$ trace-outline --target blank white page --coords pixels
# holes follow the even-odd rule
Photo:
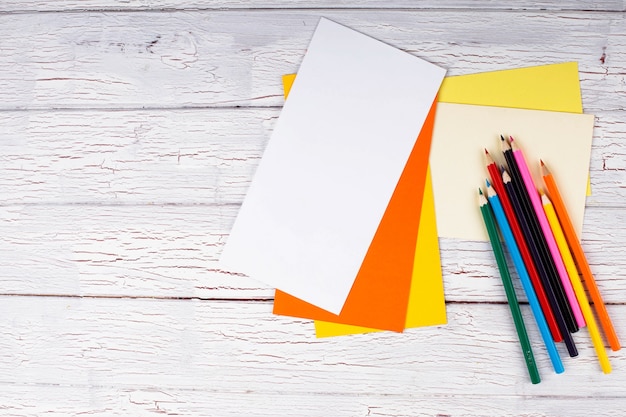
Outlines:
[[[444,69],[322,17],[316,29],[291,90],[221,256],[221,268],[244,274],[336,314],[340,312],[445,74]]]

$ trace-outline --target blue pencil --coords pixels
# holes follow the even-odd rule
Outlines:
[[[532,311],[546,347],[554,369],[556,373],[561,373],[565,371],[554,341],[552,337],[539,303],[526,268],[503,209],[496,193],[487,180],[487,195],[506,245],[508,248],[521,281],[522,285],[527,297]]]

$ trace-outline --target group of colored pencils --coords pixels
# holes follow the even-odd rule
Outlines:
[[[580,276],[585,285],[605,336],[612,350],[616,351],[621,348],[620,344],[582,248],[552,174],[541,160],[540,166],[544,187],[540,189],[535,184],[524,156],[514,139],[501,137],[501,147],[506,164],[499,167],[485,148],[486,165],[491,179],[486,181],[486,196],[479,188],[479,204],[495,256],[531,380],[535,384],[540,382],[540,378],[510,275],[498,233],[499,229],[513,262],[554,369],[556,373],[562,373],[564,368],[555,343],[563,341],[570,357],[578,356],[578,351],[571,335],[586,325],[603,373],[611,373],[611,367],[597,323]]]

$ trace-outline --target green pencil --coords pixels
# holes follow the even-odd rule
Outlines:
[[[497,231],[493,214],[486,198],[479,188],[479,205],[495,256],[509,305],[514,321],[532,384],[536,384],[540,382],[540,377],[527,333],[507,265],[504,254]]]

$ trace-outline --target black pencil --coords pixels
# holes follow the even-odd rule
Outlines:
[[[514,184],[506,170],[503,170],[502,178],[506,190],[522,230],[522,232],[527,241],[533,259],[539,258],[539,252],[537,246],[532,238],[529,225],[525,215],[523,215],[521,205],[517,193],[514,188]],[[550,285],[544,285],[544,289],[549,302],[551,306],[558,326],[569,354],[572,357],[577,356],[578,352],[572,337],[569,331],[559,308],[553,289]],[[542,262],[536,262],[538,271],[540,276],[545,275],[545,269]],[[555,306],[557,310],[553,310]]]
[[[501,140],[502,150],[508,165],[510,175],[513,181],[513,187],[517,194],[522,210],[528,221],[532,235],[537,247],[546,272],[544,286],[546,283],[551,286],[554,292],[562,316],[567,326],[568,332],[574,332],[578,331],[578,327],[576,323],[570,306],[561,283],[553,260],[551,256],[544,236],[541,230],[539,222],[523,182],[521,175],[510,146],[507,140],[501,135]]]

